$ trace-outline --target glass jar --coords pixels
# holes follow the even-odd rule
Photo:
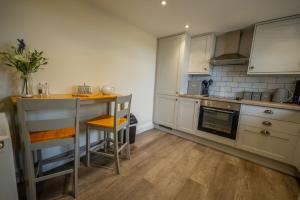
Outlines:
[[[32,81],[32,79],[31,74],[22,74],[21,78],[22,80],[22,91],[21,96],[27,98],[29,98],[33,96]]]

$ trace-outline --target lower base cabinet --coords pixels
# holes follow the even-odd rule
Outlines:
[[[296,166],[299,173],[300,171],[300,138],[299,136],[297,146],[296,153],[295,158],[296,156]],[[300,193],[299,196],[300,198]]]
[[[199,136],[211,140],[233,146],[239,149],[291,165],[296,166],[300,173],[300,124],[295,122],[294,118],[288,119],[291,121],[281,121],[281,115],[276,112],[277,115],[269,117],[263,116],[256,116],[262,112],[252,113],[246,112],[244,107],[250,107],[250,106],[242,106],[237,135],[237,140],[228,142],[217,136],[206,133],[201,133],[197,130],[200,105],[200,99],[196,99],[180,97],[168,95],[156,95],[155,104],[154,122],[157,124],[162,125],[184,132]],[[281,112],[290,114],[286,109]],[[251,106],[252,111],[258,106]],[[214,139],[211,137],[217,137],[219,140]],[[291,115],[296,113],[291,111]],[[272,119],[276,116],[276,120]],[[266,109],[258,107],[260,109]],[[280,111],[278,108],[276,111]]]
[[[189,98],[179,98],[178,104],[177,109],[178,107],[177,114],[177,118],[176,129],[185,132],[190,133],[194,133],[196,129],[196,127],[198,123],[198,115],[199,105],[199,100],[197,100]]]
[[[239,126],[238,134],[237,147],[244,150],[263,156],[289,164],[295,164],[294,161],[295,149],[297,141],[297,136],[279,132],[275,131],[269,131],[267,136],[263,129],[244,125]]]
[[[171,128],[175,128],[176,126],[176,109],[177,105],[178,97],[169,95],[163,95],[157,94],[155,100],[154,118],[154,122],[160,125],[163,125]]]

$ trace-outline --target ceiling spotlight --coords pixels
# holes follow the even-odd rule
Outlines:
[[[162,2],[161,0],[161,5],[164,6],[167,4],[167,1],[163,0]]]
[[[188,29],[189,27],[189,25],[185,25],[185,28]]]

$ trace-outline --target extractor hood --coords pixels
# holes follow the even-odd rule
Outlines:
[[[249,55],[247,56],[250,52],[251,40],[249,45],[249,39],[251,39],[253,32],[251,33],[250,31],[250,38],[249,35],[249,31],[243,31],[243,32],[239,30],[240,31],[234,31],[226,33],[218,37],[217,38],[216,48],[215,53],[215,57],[210,60],[211,64],[216,66],[231,65],[244,65],[248,64],[249,59]],[[245,36],[244,41],[242,37],[244,35],[244,32],[246,37]],[[245,43],[245,37],[247,41]],[[246,48],[247,50],[244,49]]]

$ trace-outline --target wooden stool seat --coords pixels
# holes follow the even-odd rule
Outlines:
[[[70,137],[74,137],[76,132],[76,129],[74,128],[61,128],[63,129],[51,130],[45,131],[31,132],[30,135],[31,143],[33,143],[45,141],[57,139],[61,139]]]
[[[90,120],[86,122],[89,126],[94,126],[108,128],[113,128],[114,126],[114,116],[108,115],[103,115],[105,116],[101,116],[97,118]],[[117,120],[119,121],[117,122],[119,126],[125,123],[126,123],[127,119],[125,118],[121,118]]]

